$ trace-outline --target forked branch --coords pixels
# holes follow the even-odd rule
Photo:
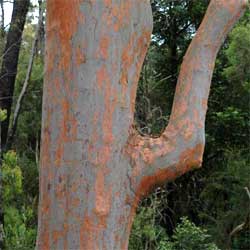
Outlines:
[[[169,123],[164,132],[159,138],[142,137],[136,133],[130,137],[127,151],[131,158],[132,167],[131,178],[135,190],[141,195],[148,191],[151,187],[167,180],[171,180],[188,171],[201,165],[205,142],[205,134],[204,130],[206,110],[212,75],[216,57],[220,47],[224,41],[226,36],[233,26],[243,13],[247,5],[247,0],[211,0],[204,18],[200,26],[187,51],[182,64],[178,80],[171,114]]]

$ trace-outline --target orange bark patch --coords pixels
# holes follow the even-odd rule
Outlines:
[[[62,230],[57,230],[53,231],[52,236],[53,242],[53,246],[55,243],[55,246],[57,242],[61,237],[64,241],[64,248],[65,250],[68,249],[67,242],[67,233],[69,229],[68,225],[66,223],[65,225],[64,223],[63,228]]]
[[[88,249],[92,250],[93,249],[98,249],[97,244],[95,237],[96,233],[98,230],[95,226],[91,217],[87,216],[85,216],[80,230],[80,250],[84,250]]]
[[[59,142],[57,145],[55,156],[55,162],[54,160],[55,166],[60,167],[62,158],[63,158],[63,152],[64,150],[62,142],[63,143],[60,139]]]
[[[109,47],[110,39],[108,36],[105,36],[101,37],[99,45],[98,56],[99,58],[99,55],[102,59],[107,60],[108,58],[109,53],[108,52]]]
[[[100,91],[102,91],[102,89],[103,85],[107,83],[108,79],[108,74],[106,66],[103,66],[99,68],[96,73],[97,83],[97,85]]]
[[[127,46],[124,47],[122,51],[122,70],[120,78],[120,82],[123,88],[123,92],[127,90],[128,78],[128,73],[131,67],[134,67],[136,70],[132,80],[132,84],[130,92],[130,103],[131,113],[133,114],[134,112],[136,93],[139,78],[141,69],[146,53],[150,40],[151,32],[150,32],[146,30],[142,30],[142,33],[138,35],[138,34],[134,33],[132,34],[128,43]],[[137,60],[134,59],[136,58]]]
[[[188,149],[183,152],[179,157],[179,161],[176,165],[163,168],[157,171],[154,175],[150,176],[145,176],[138,187],[136,192],[138,199],[148,194],[154,187],[162,184],[166,182],[167,181],[171,181],[175,179],[179,176],[191,170],[192,168],[200,166],[202,161],[202,157],[204,149],[204,145],[202,144],[197,144],[194,148]]]
[[[102,17],[102,21],[103,21],[107,24],[109,28],[111,28],[116,32],[117,32],[122,28],[128,24],[130,19],[131,13],[131,11],[133,0],[121,1],[121,3],[117,3],[113,1],[113,4],[111,0],[104,0],[104,5],[108,11],[105,11]]]
[[[144,148],[143,153],[143,157],[144,161],[148,164],[152,164],[154,160],[155,157],[154,156],[153,151],[152,153],[151,149],[147,148]]]
[[[183,130],[184,139],[187,141],[189,141],[195,134],[195,127],[194,122],[189,119],[185,119],[185,128]]]
[[[220,2],[221,5],[220,8],[226,9],[230,12],[229,13],[233,14],[235,11],[235,0],[227,0],[225,1],[226,0]],[[240,0],[237,1],[240,1],[245,2],[241,0]],[[247,1],[245,1],[246,2],[247,4]],[[244,5],[243,7],[245,7]]]
[[[78,47],[76,51],[76,59],[77,65],[82,65],[80,64],[86,63],[86,58],[83,51]]]
[[[111,88],[111,83],[109,82],[106,87],[105,89],[104,96],[105,113],[104,114],[102,126],[103,132],[103,142],[110,145],[113,141],[112,126],[113,128],[113,114],[117,104],[117,94],[115,90]]]
[[[41,225],[41,231],[39,236],[40,238],[38,242],[43,244],[41,249],[48,250],[50,249],[50,233],[48,229],[50,228],[49,221],[50,211],[51,201],[50,196],[47,189],[49,184],[48,185],[47,181],[42,181],[41,186],[42,191],[41,195],[42,197],[41,198],[40,211],[39,211],[41,219],[40,223]]]
[[[111,6],[112,0],[103,0],[105,7],[110,7]]]
[[[80,21],[84,22],[84,17],[81,12],[80,5],[83,0],[75,0],[71,1],[65,0],[48,0],[47,3],[47,17],[48,41],[55,38],[55,34],[58,34],[59,40],[57,44],[60,44],[61,48],[61,55],[60,64],[61,68],[67,72],[71,60],[70,60],[72,53],[71,39],[77,30],[78,22]],[[72,18],[76,16],[78,18]],[[48,63],[53,63],[52,61]]]
[[[202,101],[202,108],[205,112],[207,109],[207,98],[203,98]]]
[[[65,176],[60,176],[59,179],[60,180],[56,182],[55,193],[57,199],[60,200],[64,200],[65,196],[67,195],[66,192],[67,191],[66,188],[66,178],[68,178],[64,175]]]
[[[183,152],[180,156],[180,159],[176,169],[179,174],[179,175],[184,173],[187,172],[187,169],[189,170],[194,167],[200,167],[202,163],[202,158],[204,150],[204,145],[202,144],[197,144],[194,148],[188,149]],[[184,169],[183,167],[184,166]]]
[[[50,250],[50,233],[48,229],[49,228],[49,224],[48,221],[41,220],[41,222],[43,226],[42,231],[41,229],[40,237],[38,241],[38,249],[49,250]]]
[[[51,140],[50,131],[49,129],[51,125],[51,115],[52,111],[53,110],[49,109],[46,114],[47,115],[44,119],[44,127],[42,139],[41,158],[41,172],[40,174],[42,178],[41,179],[40,185],[41,199],[41,203],[39,209],[39,215],[41,219],[40,223],[41,225],[41,232],[39,236],[40,238],[38,242],[39,246],[43,248],[45,250],[49,250],[50,238],[49,229],[48,231],[49,225],[49,218],[51,210],[50,211],[51,201],[50,193],[51,183],[50,185],[51,177],[51,159],[50,154]],[[40,246],[40,242],[42,242],[43,246]]]
[[[67,99],[63,99],[61,104],[62,110],[62,116],[63,118],[61,122],[60,129],[61,127],[60,134],[61,137],[64,142],[68,142],[76,140],[77,136],[77,121],[75,117],[72,113],[71,106],[70,102]]]
[[[172,119],[177,119],[185,115],[186,111],[187,111],[188,105],[187,101],[184,98],[182,99],[177,102],[175,102],[173,107],[174,113],[172,115]]]
[[[113,114],[118,102],[117,92],[116,92],[115,88],[112,88],[111,78],[105,64],[98,69],[96,74],[98,90],[100,90],[100,94],[103,95],[104,101],[104,112],[102,122],[101,124],[102,128],[102,133],[98,136],[101,136],[101,141],[103,145],[98,149],[97,158],[91,160],[97,165],[105,166],[110,159],[111,154],[112,150],[112,143],[114,139],[112,130],[113,126]],[[98,138],[95,131],[91,137],[92,144],[95,148],[95,144]],[[98,125],[97,123],[99,119],[100,115],[98,113],[98,116],[94,115],[94,126],[97,127]]]
[[[95,184],[95,192],[96,196],[95,201],[95,212],[101,219],[101,217],[105,217],[109,214],[111,206],[111,195],[110,188],[107,188],[105,182],[105,171],[99,170],[97,170],[97,174]]]
[[[44,168],[48,168],[50,164],[50,160],[51,162],[49,147],[50,149],[51,144],[50,129],[49,131],[51,124],[51,119],[52,109],[50,109],[47,111],[47,115],[44,119],[44,127],[42,139],[41,156],[41,164],[43,167]]]
[[[60,128],[58,137],[57,142],[57,146],[55,156],[55,162],[56,166],[60,167],[63,158],[64,150],[64,144],[67,142],[71,142],[76,140],[77,138],[77,127],[78,123],[71,109],[70,102],[65,98],[64,97],[61,101],[60,105],[62,113],[62,118],[59,124],[59,128]]]

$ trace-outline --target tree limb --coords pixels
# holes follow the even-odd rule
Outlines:
[[[22,35],[26,18],[26,16],[30,4],[30,0],[25,0],[19,1],[15,0],[14,2],[10,26],[8,30],[4,52],[4,55],[2,61],[0,76],[0,86],[1,84],[0,92],[0,98],[7,96],[13,96],[14,89],[17,69],[18,59],[20,50]],[[0,109],[7,109],[7,118],[2,124],[1,141],[3,150],[5,149],[9,125],[11,112],[12,102],[12,98],[10,99],[0,100]]]
[[[40,29],[42,26],[43,11],[41,6],[42,2],[41,0],[39,2],[39,17],[37,26],[34,40],[33,41],[28,67],[26,74],[25,80],[20,93],[17,100],[16,106],[14,111],[12,124],[8,134],[7,141],[7,148],[10,148],[12,144],[16,130],[19,116],[21,108],[22,103],[27,90],[27,89],[30,79],[32,71],[34,59],[35,57],[36,49],[39,37]]]
[[[238,233],[249,227],[250,227],[250,213],[248,213],[246,217],[244,222],[238,225],[231,231],[229,235],[231,239]],[[244,187],[245,190],[249,199],[250,199],[250,193],[248,187]]]
[[[1,37],[4,38],[5,31],[4,28],[5,19],[4,18],[5,13],[4,12],[3,0],[0,0],[1,12]]]
[[[233,26],[243,13],[247,5],[247,0],[212,0],[210,3],[204,18],[184,57],[178,80],[171,114],[169,123],[162,135],[158,138],[142,137],[132,130],[126,150],[130,157],[132,166],[131,179],[135,190],[141,195],[149,191],[152,187],[168,180],[172,180],[190,170],[201,166],[205,142],[205,134],[204,129],[208,98],[212,75],[216,57],[220,47],[225,40],[226,36]]]

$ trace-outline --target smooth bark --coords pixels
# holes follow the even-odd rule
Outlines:
[[[145,0],[118,0],[88,1],[74,0],[74,4],[66,0],[47,0],[46,73],[44,85],[43,108],[42,141],[40,175],[40,196],[37,250],[53,249],[116,250],[127,249],[130,231],[138,201],[155,186],[174,179],[190,170],[201,166],[204,143],[204,126],[208,95],[216,55],[227,34],[243,12],[246,5],[246,0],[212,0],[203,21],[184,58],[177,85],[170,121],[163,134],[158,138],[141,137],[134,129],[133,125],[136,91],[141,68],[150,40],[152,28],[152,20],[150,2]]]

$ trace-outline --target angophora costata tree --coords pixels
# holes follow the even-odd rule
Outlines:
[[[172,180],[188,171],[201,165],[204,146],[204,125],[210,84],[216,55],[228,32],[241,15],[247,4],[246,0],[211,0],[206,15],[185,55],[181,68],[176,90],[170,121],[163,134],[158,138],[141,137],[133,128],[133,120],[137,85],[141,68],[150,40],[152,28],[152,16],[149,0],[47,0],[46,72],[44,85],[40,190],[39,220],[37,248],[41,250],[52,249],[116,250],[127,249],[130,229],[139,199],[155,186],[163,182]]]

